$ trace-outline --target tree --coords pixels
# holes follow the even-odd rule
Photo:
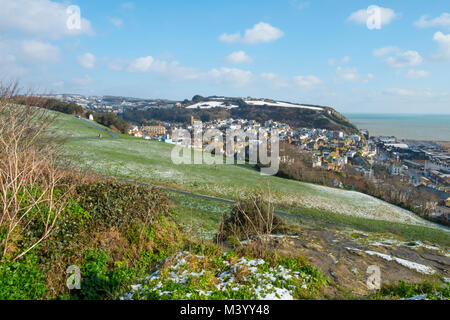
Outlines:
[[[195,95],[192,99],[192,101],[197,103],[198,102],[204,101],[205,98],[204,97],[199,95]]]

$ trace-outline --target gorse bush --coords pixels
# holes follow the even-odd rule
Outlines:
[[[75,185],[73,197],[66,207],[65,214],[60,217],[57,227],[51,239],[39,253],[50,262],[49,268],[55,290],[59,294],[68,294],[65,285],[65,268],[70,265],[82,266],[83,279],[82,290],[70,292],[73,298],[90,299],[108,299],[117,298],[118,293],[129,280],[139,274],[143,276],[157,263],[179,247],[183,240],[182,233],[170,215],[168,198],[156,188],[112,181],[98,180],[94,183],[88,182],[80,184],[72,180]]]
[[[94,184],[85,184],[76,187],[76,201],[84,210],[90,213],[90,222],[99,229],[107,229],[114,226],[121,229],[134,222],[142,222],[149,223],[160,215],[169,215],[169,202],[166,196],[161,193],[158,189],[152,187],[134,184],[115,182],[117,181],[105,181]]]

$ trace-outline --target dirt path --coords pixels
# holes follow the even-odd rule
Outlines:
[[[402,280],[417,283],[439,276],[450,279],[450,253],[448,249],[421,242],[409,243],[388,234],[364,233],[353,229],[332,227],[323,228],[317,227],[303,227],[296,234],[288,237],[273,237],[272,244],[274,248],[284,254],[290,256],[302,255],[308,258],[310,264],[318,268],[343,289],[354,295],[365,296],[371,292],[367,285],[368,274],[367,270],[369,266],[379,266],[381,273],[381,282],[385,283]]]

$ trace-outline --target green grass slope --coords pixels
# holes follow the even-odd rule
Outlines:
[[[57,120],[52,129],[53,133],[68,139],[78,139],[93,138],[97,138],[100,132],[104,136],[111,137],[107,133],[99,130],[93,126],[91,126],[79,119],[74,116],[68,115],[52,111],[48,111],[52,114],[57,115]],[[96,122],[87,120],[84,120],[108,132],[112,132],[110,129]]]
[[[170,186],[178,189],[232,199],[236,199],[252,192],[270,189],[277,206],[300,215],[305,212],[308,217],[316,216],[329,222],[344,222],[348,224],[369,225],[384,221],[412,226],[423,226],[436,229],[436,226],[420,218],[408,211],[361,193],[336,189],[269,176],[261,176],[257,170],[247,165],[174,165],[171,160],[173,145],[130,137],[125,135],[119,135],[119,140],[106,137],[99,139],[69,139],[65,145],[67,156],[77,165],[101,174],[150,182],[157,184]],[[93,129],[74,117],[61,115],[56,125],[61,134],[77,137],[95,137],[99,133],[92,134]]]

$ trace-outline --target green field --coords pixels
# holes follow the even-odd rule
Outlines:
[[[60,133],[68,137],[87,138],[93,139],[69,139],[65,145],[66,155],[74,164],[95,172],[106,175],[148,182],[188,191],[231,199],[237,199],[250,193],[269,190],[277,207],[296,214],[342,224],[355,225],[374,225],[385,226],[387,222],[405,226],[408,230],[416,226],[425,226],[416,229],[431,230],[437,227],[408,211],[361,193],[336,189],[269,176],[263,176],[250,165],[177,165],[172,163],[171,156],[173,145],[154,141],[148,141],[120,134],[118,140],[106,136],[101,139],[95,138],[100,132],[72,116],[61,115],[56,125]],[[188,200],[186,195],[182,202],[178,196],[179,207],[185,220],[189,214],[196,216],[197,221],[209,225],[208,230],[218,222],[225,209],[215,209],[219,204],[200,207],[199,200]],[[448,232],[439,230],[431,231],[440,234],[437,238],[448,237]]]
[[[57,115],[57,121],[53,128],[55,133],[69,139],[92,138],[96,138],[102,132],[92,126],[87,125],[87,124],[73,116],[57,113],[51,112]],[[109,132],[111,132],[111,130],[93,121],[85,120]],[[105,132],[103,135],[107,135]]]

